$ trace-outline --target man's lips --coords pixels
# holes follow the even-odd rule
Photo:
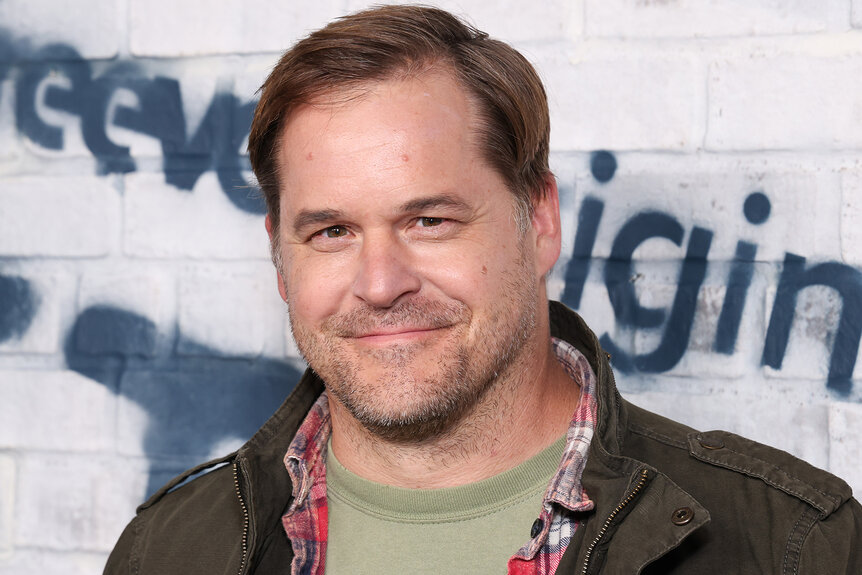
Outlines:
[[[349,339],[357,340],[358,342],[370,344],[384,344],[396,341],[402,341],[419,340],[433,335],[441,330],[445,329],[450,326],[388,326],[384,328],[378,328],[351,335]]]

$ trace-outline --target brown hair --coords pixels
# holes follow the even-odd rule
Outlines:
[[[261,97],[254,114],[248,144],[251,164],[263,193],[276,238],[279,220],[279,183],[277,163],[281,133],[288,117],[298,106],[311,103],[321,96],[398,76],[416,74],[438,64],[448,67],[467,90],[479,112],[478,136],[484,158],[504,179],[515,196],[522,216],[530,213],[533,198],[544,194],[551,173],[548,166],[549,118],[546,95],[540,79],[530,63],[516,50],[465,23],[446,11],[432,7],[401,5],[377,7],[340,18],[303,39],[284,54],[260,89]]]

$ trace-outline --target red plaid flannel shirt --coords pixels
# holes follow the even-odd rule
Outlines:
[[[567,546],[579,524],[574,512],[589,511],[594,505],[581,486],[581,478],[596,421],[595,376],[585,357],[567,342],[553,338],[554,353],[571,378],[581,386],[580,401],[567,433],[567,443],[561,462],[546,491],[540,516],[542,529],[508,560],[508,575],[549,575],[554,573]],[[324,575],[328,526],[328,514],[326,484],[326,447],[331,431],[327,397],[325,391],[307,415],[285,455],[284,462],[293,482],[293,502],[281,521],[293,547],[294,557],[291,567],[292,575]]]

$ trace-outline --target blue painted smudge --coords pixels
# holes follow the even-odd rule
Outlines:
[[[115,393],[135,403],[145,411],[148,421],[143,440],[143,449],[151,465],[147,492],[152,493],[172,476],[210,456],[225,443],[249,438],[277,408],[293,388],[302,372],[288,362],[266,358],[251,360],[226,356],[201,344],[191,343],[196,349],[207,354],[207,358],[178,356],[171,350],[165,358],[159,355],[157,327],[151,320],[129,311],[107,306],[95,306],[86,309],[77,317],[64,346],[65,358],[69,368],[102,384]]]
[[[31,286],[30,282],[20,277],[14,276],[0,276],[0,342],[15,338],[21,338],[29,327],[39,307],[39,300],[38,296]]]
[[[764,223],[769,217],[771,210],[771,204],[769,198],[762,192],[758,191],[750,194],[744,202],[743,211],[746,218],[750,223],[757,225]]]
[[[614,155],[608,151],[597,151],[592,153],[590,164],[591,173],[596,180],[601,183],[607,183],[614,177],[617,167],[617,161]]]

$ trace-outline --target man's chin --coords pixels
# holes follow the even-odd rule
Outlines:
[[[417,410],[414,404],[412,412],[382,412],[359,409],[355,406],[348,408],[352,414],[366,430],[378,438],[391,443],[410,444],[420,444],[441,437],[456,424],[464,410],[456,409],[445,412],[439,412],[433,409]]]

